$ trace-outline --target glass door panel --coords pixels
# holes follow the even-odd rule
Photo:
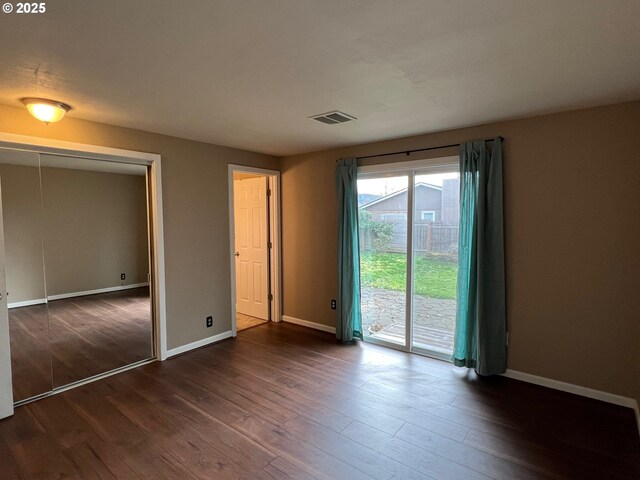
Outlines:
[[[450,172],[431,173],[416,171],[414,178],[414,209],[412,233],[413,266],[412,333],[412,350],[422,351],[440,356],[449,357],[452,353],[455,328],[458,248],[459,198],[459,174],[457,166],[452,166]]]
[[[407,216],[409,179],[407,175],[385,176],[359,178],[358,182],[361,276],[361,300],[364,340],[380,343],[387,343],[406,347],[407,255]]]
[[[153,357],[151,305],[150,301],[146,166],[42,154],[41,159],[42,186],[44,210],[44,247],[51,341],[53,384],[56,388]]]
[[[52,390],[52,377],[48,310],[43,257],[43,227],[41,185],[39,159],[38,153],[0,149],[0,177],[1,203],[4,232],[4,258],[0,259],[5,266],[6,284],[13,390],[13,401],[19,402]]]

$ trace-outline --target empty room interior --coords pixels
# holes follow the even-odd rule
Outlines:
[[[0,474],[0,479],[424,479],[640,479],[640,96],[640,3],[636,0],[483,0],[329,1],[293,0],[88,2],[69,0],[30,3],[4,2],[0,22]]]

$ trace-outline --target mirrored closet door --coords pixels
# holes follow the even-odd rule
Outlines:
[[[2,149],[0,153],[0,185],[4,234],[4,264],[9,324],[14,401],[19,401],[50,391],[52,387],[52,378],[49,323],[43,251],[43,228],[39,157],[37,153]]]
[[[14,401],[19,402],[86,379],[153,357],[153,328],[150,287],[147,166],[8,150],[0,151],[0,180],[5,246],[3,262],[6,274]]]

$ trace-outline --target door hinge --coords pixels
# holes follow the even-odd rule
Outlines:
[[[271,189],[267,189],[267,196],[270,197],[272,192]]]
[[[273,301],[273,294],[269,293],[268,298],[269,301]]]
[[[272,246],[272,242],[268,242],[267,247],[269,248],[267,249],[271,249],[273,248]]]

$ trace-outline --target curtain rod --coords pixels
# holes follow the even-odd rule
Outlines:
[[[403,154],[410,155],[411,153],[427,151],[447,148],[458,147],[462,144],[457,143],[455,144],[445,145],[441,146],[431,147],[419,149],[399,151],[381,154],[356,157],[356,160],[360,160],[365,159],[372,158],[389,156]],[[496,139],[492,138],[490,139],[484,139],[485,142],[493,141]],[[499,140],[504,140],[504,137],[498,136]]]

